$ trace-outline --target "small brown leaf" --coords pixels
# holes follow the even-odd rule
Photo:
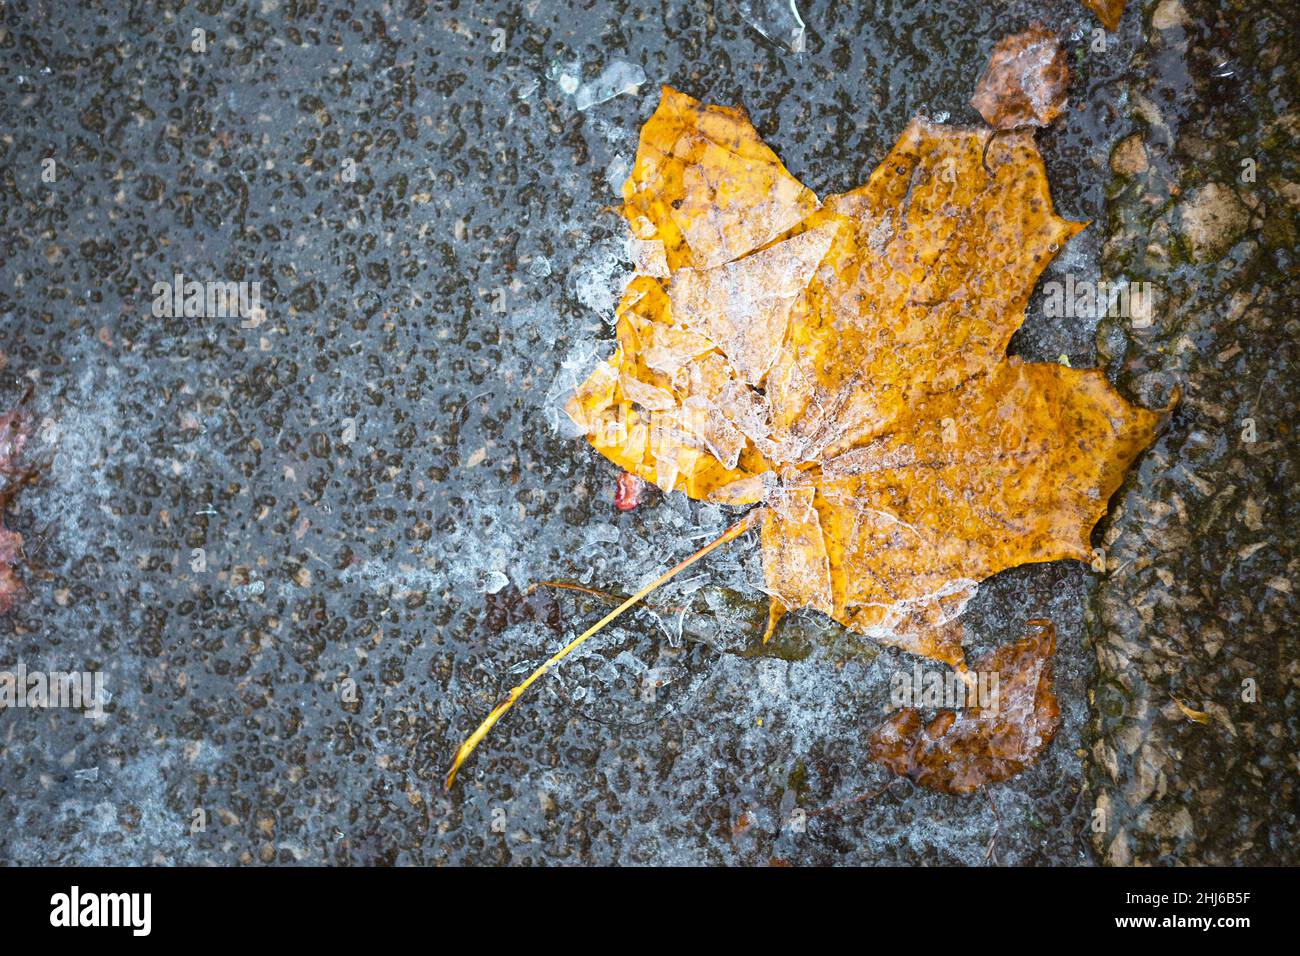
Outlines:
[[[989,125],[997,129],[1009,129],[1024,125],[1047,126],[1066,106],[1069,77],[1067,60],[1057,37],[1040,22],[1034,22],[1025,32],[1005,37],[999,41],[979,82],[971,102]]]
[[[1055,630],[1049,621],[1029,621],[1039,632],[1000,648],[973,664],[975,675],[998,675],[995,700],[987,707],[970,707],[960,711],[942,710],[927,724],[917,708],[902,708],[868,736],[868,750],[870,757],[921,785],[948,793],[967,794],[989,783],[1004,781],[1025,769],[1052,740],[1060,724],[1060,714],[1052,686]]]

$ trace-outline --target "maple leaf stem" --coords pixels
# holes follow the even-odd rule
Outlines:
[[[720,535],[631,596],[591,627],[566,645],[535,670],[521,683],[513,688],[506,697],[489,714],[472,734],[460,745],[445,779],[444,789],[449,791],[461,766],[500,718],[505,714],[532,684],[579,646],[631,607],[679,573],[723,545],[741,536],[753,527],[763,512],[761,507],[752,510]]]
[[[627,598],[623,595],[591,588],[565,581],[548,579],[534,582],[523,592],[528,595],[543,587],[561,590],[570,590],[593,597],[611,605],[621,604]],[[679,613],[685,609],[679,606],[656,606],[647,602],[646,607],[654,611],[662,611],[670,613]]]

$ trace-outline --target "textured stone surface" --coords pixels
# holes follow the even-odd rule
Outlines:
[[[813,614],[788,621],[773,648],[756,649],[766,613],[753,546],[724,551],[546,678],[497,729],[446,797],[435,789],[456,745],[503,691],[603,608],[597,598],[522,590],[545,577],[626,593],[724,528],[725,512],[654,493],[634,512],[613,509],[614,469],[562,429],[562,393],[608,344],[618,282],[630,269],[613,203],[661,81],[717,103],[742,102],[794,174],[822,195],[860,183],[916,111],[977,123],[967,100],[997,38],[1041,17],[1071,55],[1070,108],[1041,139],[1059,211],[1099,223],[1074,239],[1043,280],[1097,276],[1112,148],[1127,133],[1125,69],[1142,42],[1142,11],[1130,9],[1105,53],[1088,51],[1095,19],[1074,2],[928,3],[885,14],[840,4],[803,4],[807,53],[780,50],[742,22],[729,4],[327,4],[307,0],[163,5],[27,3],[6,3],[0,40],[0,392],[9,404],[33,386],[33,454],[53,459],[43,478],[18,497],[9,521],[27,540],[29,599],[0,623],[0,667],[101,670],[112,699],[101,722],[65,710],[0,712],[0,861],[337,863],[816,862],[1093,862],[1083,761],[1092,663],[1082,618],[1094,577],[1084,565],[1057,563],[1004,573],[984,586],[965,616],[973,655],[1016,637],[1032,616],[1056,622],[1062,729],[1037,766],[983,795],[961,798],[918,790],[864,760],[863,736],[887,711],[889,677],[911,660],[864,645]],[[1293,598],[1261,582],[1286,574],[1289,556],[1260,550],[1269,572],[1232,599],[1241,609],[1197,674],[1228,683],[1273,652],[1277,674],[1292,666],[1277,639]],[[267,317],[251,330],[230,319],[153,317],[151,287],[179,272],[192,279],[261,281]],[[1247,722],[1260,750],[1238,751],[1231,777],[1194,745],[1171,758],[1202,802],[1282,766],[1287,710]],[[1012,350],[1031,358],[1095,364],[1092,319],[1047,319],[1036,297]],[[1232,504],[1276,528],[1290,477],[1281,460],[1223,447],[1224,468],[1241,458]],[[1188,467],[1205,427],[1176,416],[1161,459],[1144,460],[1140,493],[1194,501]],[[1276,338],[1245,338],[1237,388],[1272,404],[1295,377]],[[1139,831],[1142,802],[1120,825],[1136,858],[1202,822],[1173,806]],[[574,95],[616,59],[643,67],[640,90],[577,111]],[[1227,606],[1184,563],[1227,555],[1223,542],[1162,557],[1208,608]],[[1286,822],[1277,804],[1255,800],[1241,811],[1260,847]],[[1114,358],[1138,398],[1155,391],[1142,371],[1178,346],[1177,334],[1136,364]],[[1145,669],[1152,631],[1099,614]],[[1286,310],[1242,310],[1230,327],[1285,328]],[[1147,141],[1159,176],[1200,161]],[[1191,329],[1192,352],[1206,365],[1231,342]],[[1191,863],[1219,852],[1201,836],[1165,855]],[[1127,756],[1100,793],[1139,788]],[[1160,47],[1144,74],[1161,77],[1179,61]],[[1189,106],[1146,94],[1168,123]],[[1295,697],[1270,673],[1264,700]],[[1222,109],[1233,90],[1201,92]],[[1214,641],[1180,638],[1194,656]],[[1260,177],[1300,178],[1284,165]]]
[[[1166,2],[1156,10],[1164,27],[1135,60],[1134,120],[1151,165],[1116,187],[1103,266],[1108,276],[1151,282],[1158,292],[1154,320],[1143,330],[1123,319],[1105,319],[1099,339],[1114,376],[1156,405],[1182,393],[1166,433],[1148,455],[1102,536],[1110,569],[1091,622],[1099,665],[1088,774],[1097,810],[1094,846],[1108,863],[1293,864],[1300,795],[1297,791],[1300,669],[1296,487],[1300,464],[1294,428],[1300,420],[1300,349],[1297,345],[1296,211],[1283,186],[1297,175],[1294,129],[1300,89],[1291,59],[1297,42],[1295,18],[1235,3],[1231,8],[1188,0],[1175,16]],[[1190,232],[1188,210],[1198,210]]]

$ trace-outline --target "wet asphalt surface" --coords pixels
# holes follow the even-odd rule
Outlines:
[[[0,38],[0,393],[10,405],[30,389],[39,477],[15,499],[8,522],[25,536],[27,598],[0,623],[0,668],[100,671],[111,698],[101,721],[67,710],[0,711],[0,861],[26,863],[960,863],[1291,862],[1296,809],[1295,528],[1294,127],[1268,127],[1295,112],[1294,77],[1265,28],[1221,36],[1222,13],[1186,7],[1205,29],[1156,30],[1139,3],[1097,52],[1092,14],[1073,3],[801,4],[808,50],[787,52],[749,27],[730,3],[341,3],[265,0],[249,4],[7,3]],[[1237,474],[1236,523],[1128,555],[1149,498],[1166,505],[1229,479],[1180,471],[1209,425],[1177,413],[1095,539],[1119,541],[1108,576],[1068,563],[1020,568],[987,581],[965,614],[970,656],[1020,636],[1024,620],[1048,616],[1058,627],[1057,691],[1065,723],[1048,752],[1025,774],[967,799],[920,790],[866,761],[861,740],[888,711],[889,677],[911,660],[873,647],[812,613],[793,615],[772,647],[755,647],[767,612],[753,539],[713,556],[565,662],[496,728],[448,795],[439,786],[455,747],[506,689],[603,612],[596,598],[526,589],[546,577],[625,594],[723,530],[727,510],[656,493],[634,513],[612,509],[615,469],[565,427],[562,396],[609,347],[613,304],[628,273],[617,193],[662,82],[714,103],[741,103],[791,171],[820,195],[859,185],[915,112],[973,125],[968,99],[993,43],[1037,16],[1064,37],[1074,73],[1069,112],[1039,138],[1060,213],[1093,221],[1043,276],[1156,273],[1160,259],[1116,256],[1162,214],[1176,236],[1184,221],[1169,183],[1237,165],[1229,148],[1216,167],[1163,141],[1133,94],[1144,91],[1179,128],[1201,129],[1246,96],[1199,85],[1228,48],[1250,99],[1269,205],[1231,237],[1260,233],[1238,288],[1278,298],[1248,346],[1256,364],[1223,375],[1221,321],[1176,352],[1185,325],[1219,310],[1222,251],[1163,264],[1206,301],[1179,296],[1155,338],[1086,319],[1048,319],[1037,294],[1011,350],[1032,359],[1105,365],[1128,395],[1158,406],[1177,388],[1214,406],[1228,390],[1273,395],[1267,454],[1233,471],[1239,408],[1217,419],[1222,475]],[[154,286],[179,274],[194,281],[258,282],[265,310],[253,320],[156,315]],[[579,110],[576,93],[615,60],[643,68],[640,90]],[[1154,139],[1143,175],[1115,172],[1113,148],[1136,131]],[[1178,562],[1263,542],[1227,585],[1213,560],[1193,573]],[[1243,638],[1224,658],[1168,636],[1212,627]],[[1231,726],[1163,716],[1172,692],[1198,713],[1221,707]],[[1241,710],[1236,689],[1251,673],[1269,681],[1260,710]],[[1146,600],[1181,606],[1183,616],[1125,615]],[[1192,659],[1199,686],[1165,686]],[[1195,595],[1160,597],[1165,573]],[[1114,583],[1125,558],[1146,576]],[[1179,56],[1164,38],[1216,54]]]

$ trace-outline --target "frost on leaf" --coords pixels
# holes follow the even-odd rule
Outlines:
[[[881,642],[962,667],[960,627],[953,624],[980,580],[1027,562],[1090,558],[1089,535],[1129,464],[1153,437],[1159,416],[1125,402],[1099,371],[1023,362],[1004,354],[1038,276],[1065,242],[1084,226],[1054,214],[1042,159],[1028,131],[990,135],[914,120],[864,186],[820,201],[788,172],[739,109],[708,106],[667,87],[657,109],[644,126],[633,172],[624,187],[624,213],[638,239],[663,243],[668,276],[636,276],[618,305],[617,349],[572,396],[566,409],[596,449],[622,468],[664,489],[735,506],[764,501],[761,548],[774,625],[787,608],[812,607]]]
[[[1025,32],[1005,37],[997,43],[971,102],[988,124],[996,129],[1009,129],[1025,125],[1048,126],[1066,106],[1069,77],[1067,58],[1056,36],[1040,22],[1034,22]]]
[[[1004,645],[972,665],[973,672],[995,689],[988,703],[958,711],[941,709],[928,721],[917,708],[902,708],[868,737],[869,757],[923,786],[954,794],[967,794],[987,784],[1004,781],[1027,767],[1052,740],[1060,724],[1060,714],[1053,688],[1054,629],[1048,621],[1031,621],[1038,631],[1013,644]]]

